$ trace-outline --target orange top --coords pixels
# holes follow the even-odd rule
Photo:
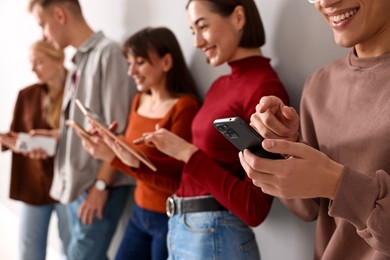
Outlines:
[[[169,130],[188,141],[191,141],[191,124],[193,119],[199,108],[198,102],[193,98],[189,96],[180,97],[176,103],[166,115],[164,118],[150,118],[139,115],[137,111],[139,100],[141,94],[139,92],[134,98],[129,116],[127,129],[124,138],[122,135],[121,139],[134,149],[141,152],[152,161],[157,168],[155,173],[142,163],[138,169],[134,169],[122,163],[119,158],[115,158],[112,162],[112,166],[134,177],[137,181],[135,192],[135,200],[138,206],[145,209],[157,212],[165,213],[165,204],[167,197],[175,193],[179,185],[182,171],[184,164],[162,153],[155,148],[148,147],[143,144],[135,145],[131,141],[140,137],[146,132],[150,132],[155,130],[155,125],[158,124],[162,127]]]

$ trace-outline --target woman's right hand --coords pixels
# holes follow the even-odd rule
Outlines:
[[[197,147],[182,138],[174,133],[164,128],[160,128],[160,126],[156,124],[156,131],[147,133],[143,136],[145,144],[156,148],[160,151],[182,162],[187,163],[191,157],[198,149]]]
[[[0,134],[0,143],[5,147],[11,150],[12,152],[22,154],[22,155],[30,158],[31,159],[35,159],[39,160],[42,159],[46,159],[49,157],[47,153],[44,149],[37,148],[30,151],[29,152],[21,151],[16,147],[16,144],[19,137],[19,134],[11,131],[11,132],[5,134],[1,133]]]
[[[282,100],[275,96],[265,96],[260,99],[259,103],[256,107],[256,112],[252,114],[250,121],[250,125],[256,129],[264,138],[273,139],[283,139],[291,141],[298,141],[299,137],[299,117],[297,113],[294,108],[285,105]]]
[[[16,142],[18,138],[18,134],[14,132],[10,132],[8,133],[0,133],[0,141],[1,145],[2,145],[11,150],[14,152],[18,152],[16,148]]]

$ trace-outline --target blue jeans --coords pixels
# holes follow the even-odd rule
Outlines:
[[[169,228],[168,237],[168,244],[169,260],[185,259],[198,260],[205,260],[248,259],[260,259],[260,256],[255,236],[251,228],[244,223],[233,214],[227,211],[214,211],[210,212],[202,212],[177,214],[170,218],[168,224]]]
[[[49,224],[51,219],[52,212],[55,211],[58,218],[58,231],[62,245],[62,253],[65,258],[65,253],[69,243],[70,237],[69,225],[65,205],[57,204],[51,204],[36,206],[25,203],[21,203],[20,226],[19,236],[20,252],[20,259],[27,260],[44,260],[46,256],[47,240]]]
[[[68,250],[68,260],[108,260],[107,253],[111,240],[116,230],[117,224],[123,211],[124,207],[127,202],[130,186],[122,186],[109,191],[109,195],[103,211],[103,219],[99,220],[96,216],[92,224],[86,225],[82,223],[77,214],[79,208],[83,201],[85,200],[87,193],[83,193],[80,197],[70,204],[68,208],[68,214],[71,225],[71,241]]]
[[[168,216],[164,213],[159,213],[143,209],[136,205],[135,204],[133,211],[133,215],[127,226],[115,259],[118,260],[127,260],[129,259],[146,260],[150,259],[157,260],[167,259],[168,254],[166,240],[168,229]]]

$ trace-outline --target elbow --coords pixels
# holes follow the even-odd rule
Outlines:
[[[260,221],[258,220],[249,220],[245,223],[249,226],[252,227],[256,227],[260,225],[263,221],[264,219]]]
[[[248,210],[247,214],[246,214],[241,217],[238,215],[241,219],[246,224],[251,227],[255,227],[260,225],[260,224],[264,222],[264,221],[267,217],[270,211],[271,207],[270,205],[266,207],[263,207],[260,209],[250,212]]]
[[[242,220],[246,223],[244,224],[246,224],[251,227],[256,227],[263,223],[266,218],[268,214],[268,211],[265,215],[264,213],[260,215],[256,214],[251,215],[253,216],[248,216]]]

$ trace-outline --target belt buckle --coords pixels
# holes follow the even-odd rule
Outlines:
[[[168,217],[172,217],[175,213],[176,207],[175,202],[173,197],[168,197],[166,201],[166,213]]]

